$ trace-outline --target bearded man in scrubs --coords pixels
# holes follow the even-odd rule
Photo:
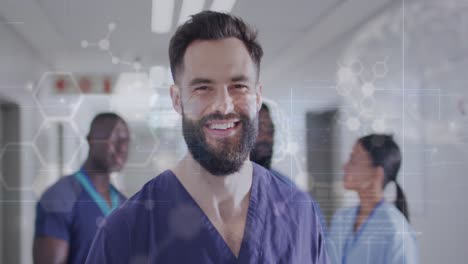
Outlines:
[[[105,216],[122,204],[126,199],[110,182],[110,173],[122,170],[128,156],[129,132],[126,122],[119,116],[113,113],[102,113],[94,117],[87,139],[89,144],[89,155],[80,170],[73,174],[62,178],[44,193],[37,205],[36,214],[35,236],[33,253],[34,263],[38,264],[45,263],[73,263],[80,264],[84,263],[98,226],[102,224]]]
[[[328,263],[322,231],[314,203],[307,194],[273,176],[271,172],[249,160],[249,154],[254,145],[258,128],[258,114],[262,101],[262,88],[259,82],[260,61],[263,53],[253,30],[239,18],[223,13],[205,11],[195,15],[187,22],[178,28],[170,42],[169,53],[171,68],[175,84],[169,89],[174,108],[182,117],[183,133],[189,152],[176,166],[163,172],[145,185],[135,196],[108,217],[95,238],[86,263],[310,263]]]

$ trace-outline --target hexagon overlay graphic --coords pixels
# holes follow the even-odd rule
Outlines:
[[[72,117],[77,110],[82,99],[82,93],[77,82],[71,73],[63,72],[45,72],[42,76],[38,84],[34,95],[39,105],[41,110],[46,117],[59,118]]]
[[[76,126],[73,122],[66,120],[47,120],[39,129],[34,140],[34,143],[37,148],[39,154],[45,164],[52,166],[56,164],[69,164],[79,153],[86,140],[80,135],[80,134]]]

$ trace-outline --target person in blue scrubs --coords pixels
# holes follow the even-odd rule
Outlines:
[[[258,115],[259,127],[258,132],[255,144],[253,149],[250,154],[250,160],[260,165],[269,170],[276,177],[283,181],[287,184],[291,185],[295,185],[293,181],[282,173],[272,168],[271,165],[274,149],[274,144],[275,128],[268,105],[263,102]],[[316,203],[315,206],[320,219],[321,226],[324,233],[326,233],[326,223],[318,203]]]
[[[305,193],[273,176],[271,172],[249,160],[249,154],[253,147],[258,129],[258,114],[262,101],[262,87],[258,81],[262,49],[256,38],[256,33],[239,18],[223,13],[205,11],[195,15],[187,22],[178,28],[170,42],[169,53],[171,69],[175,82],[169,89],[174,108],[182,117],[182,132],[189,151],[186,156],[171,169],[165,171],[143,186],[141,190],[107,218],[96,236],[87,259],[86,263],[201,263],[328,263],[323,236],[314,201]]]
[[[265,103],[262,103],[258,116],[259,125],[258,132],[255,144],[253,149],[250,154],[250,160],[258,164],[271,171],[273,175],[274,175],[285,181],[289,184],[294,184],[291,179],[275,169],[271,168],[272,156],[273,158],[274,141],[275,127],[272,120],[269,108]]]
[[[129,139],[129,131],[125,121],[119,116],[113,113],[101,113],[94,118],[87,138],[89,145],[89,155],[80,170],[71,175],[63,177],[56,183],[46,190],[37,205],[36,210],[35,236],[33,252],[34,263],[72,263],[81,264],[85,262],[90,247],[98,226],[103,224],[105,217],[123,203],[126,199],[110,182],[110,173],[122,170],[127,158]]]
[[[360,204],[356,207],[341,209],[336,212],[333,218],[330,230],[328,245],[328,252],[334,263],[344,264],[367,263],[410,264],[419,263],[419,257],[418,244],[413,230],[409,223],[409,214],[405,196],[397,180],[397,176],[401,162],[401,154],[398,146],[390,135],[373,134],[360,138],[355,144],[350,158],[344,167],[344,185],[345,189],[356,191],[360,199]],[[384,200],[384,187],[391,182],[395,183],[397,194],[395,204],[389,203]]]

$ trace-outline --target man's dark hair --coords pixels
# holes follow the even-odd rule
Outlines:
[[[243,42],[257,68],[257,78],[259,74],[261,59],[263,55],[263,50],[257,40],[257,32],[240,18],[229,14],[211,11],[204,11],[191,16],[191,19],[179,27],[170,41],[169,50],[170,65],[174,82],[176,82],[176,77],[179,71],[183,70],[183,59],[187,48],[193,41],[200,40],[219,40],[232,37],[239,39]]]
[[[271,116],[270,110],[268,106],[264,103],[262,103],[260,110],[260,112],[263,112],[267,114],[270,122],[268,124],[264,124],[264,125],[263,129],[269,133],[273,138],[275,133],[275,128],[272,117]]]
[[[109,122],[115,125],[118,121],[120,121],[127,125],[124,119],[120,116],[115,113],[109,112],[103,112],[105,113],[100,113],[96,115],[93,119],[91,123],[89,132],[88,136],[88,140],[91,134],[93,134],[94,130],[99,129],[98,124],[100,123]]]

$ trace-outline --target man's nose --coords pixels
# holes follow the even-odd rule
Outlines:
[[[234,108],[233,99],[229,92],[228,86],[224,86],[220,88],[218,88],[218,92],[216,94],[213,105],[212,104],[212,109],[214,112],[218,112],[224,115],[228,114],[233,112]]]

